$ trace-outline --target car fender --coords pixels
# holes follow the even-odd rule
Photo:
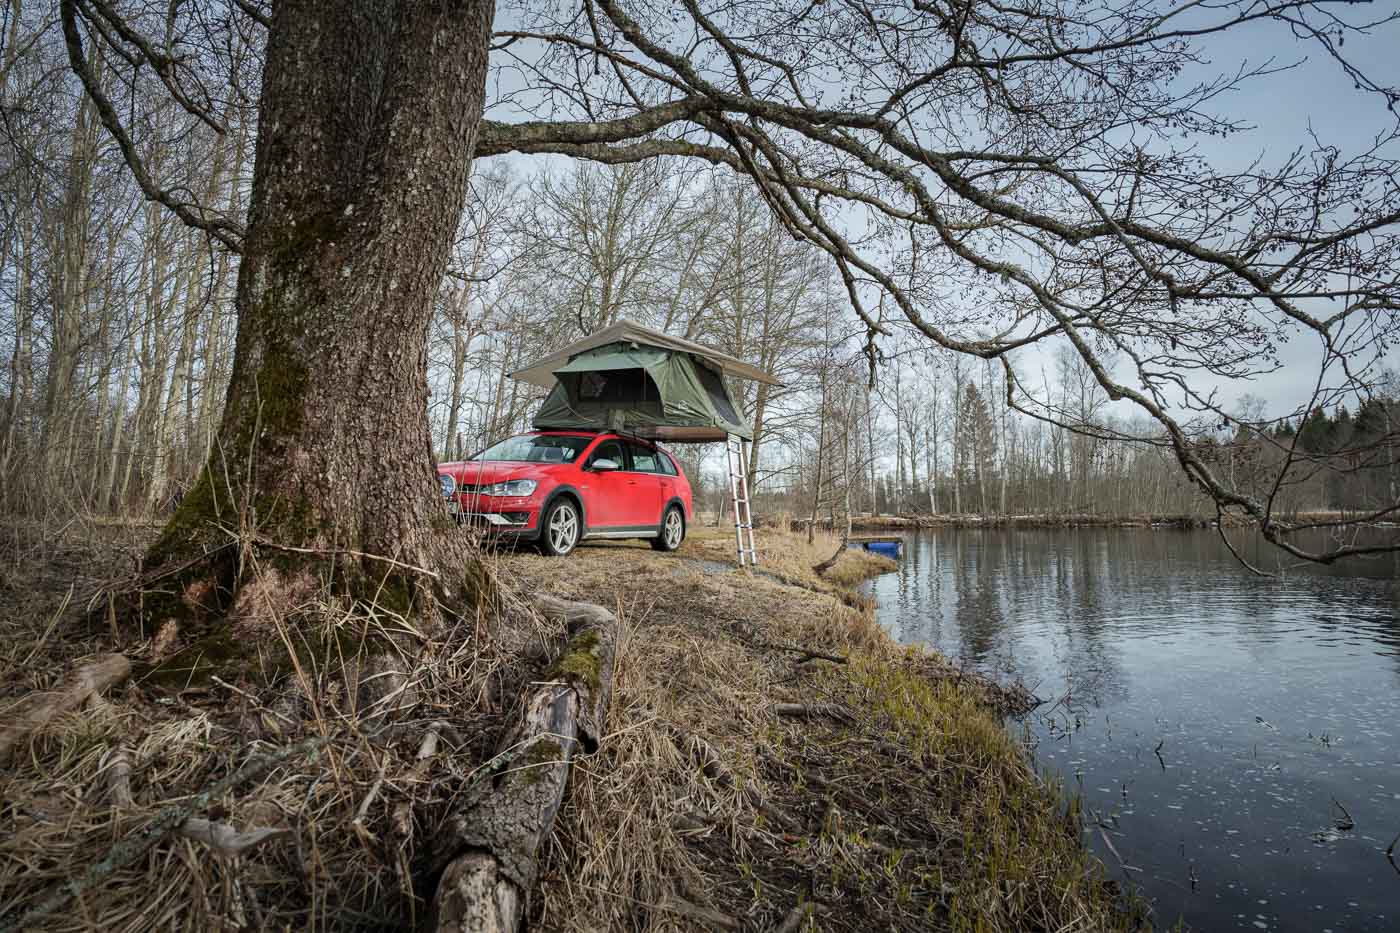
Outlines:
[[[658,529],[663,521],[668,510],[674,505],[679,507],[682,517],[687,529],[690,519],[685,506],[684,500],[679,495],[674,495],[666,501],[658,518]]]
[[[580,526],[581,534],[587,527],[587,509],[584,496],[576,487],[563,482],[550,491],[540,506],[539,515],[537,526],[542,528],[544,518],[555,499],[564,494],[570,494],[577,504],[580,512]]]

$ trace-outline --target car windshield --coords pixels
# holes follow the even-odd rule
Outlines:
[[[586,436],[558,435],[520,435],[509,438],[482,451],[471,458],[471,462],[492,461],[505,461],[559,463],[573,462],[592,439]]]

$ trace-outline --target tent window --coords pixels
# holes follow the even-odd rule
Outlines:
[[[579,399],[584,402],[629,403],[656,400],[660,395],[652,379],[642,368],[628,369],[585,372],[579,377],[578,388]]]
[[[712,370],[707,366],[697,363],[695,370],[715,409],[723,419],[732,424],[740,424],[740,419],[730,402],[729,397],[720,375]]]

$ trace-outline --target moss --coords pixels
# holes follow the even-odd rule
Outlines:
[[[229,681],[245,680],[268,687],[295,671],[297,667],[319,669],[374,649],[378,639],[347,628],[319,629],[308,626],[293,640],[294,655],[280,638],[254,639],[236,637],[227,624],[218,623],[207,627],[184,647],[166,659],[153,663],[136,662],[133,666],[133,678],[136,682],[174,689],[209,685],[214,675]]]
[[[591,689],[597,689],[601,682],[601,658],[598,650],[601,643],[598,634],[592,631],[586,631],[571,639],[563,653],[546,674],[546,678],[581,684]]]
[[[248,648],[237,641],[228,629],[211,632],[194,641],[168,658],[154,664],[136,663],[133,667],[133,679],[140,683],[175,689],[191,686],[201,686],[209,683],[212,674],[228,678],[245,672]]]
[[[484,562],[478,558],[473,558],[464,566],[462,580],[464,605],[471,607],[478,607],[485,612],[492,613],[500,609],[500,594],[494,577]]]
[[[519,769],[519,773],[527,784],[534,785],[544,778],[545,766],[561,761],[564,756],[563,746],[556,739],[539,737],[513,767]]]
[[[376,583],[368,593],[364,594],[371,605],[380,609],[405,617],[410,616],[414,607],[417,589],[413,579],[401,574],[391,574]]]

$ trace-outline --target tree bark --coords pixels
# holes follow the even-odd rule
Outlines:
[[[291,0],[275,5],[266,50],[250,207],[235,298],[238,320],[234,361],[220,425],[208,465],[147,557],[148,569],[183,561],[209,549],[212,522],[238,527],[247,537],[298,548],[261,563],[253,580],[232,580],[232,554],[214,571],[235,621],[302,598],[324,578],[348,596],[379,594],[400,609],[416,606],[428,580],[448,597],[460,597],[478,568],[449,528],[436,485],[427,410],[426,346],[433,305],[465,199],[467,177],[481,112],[493,6],[490,1],[362,3]],[[170,608],[172,601],[147,600],[146,614]]]

